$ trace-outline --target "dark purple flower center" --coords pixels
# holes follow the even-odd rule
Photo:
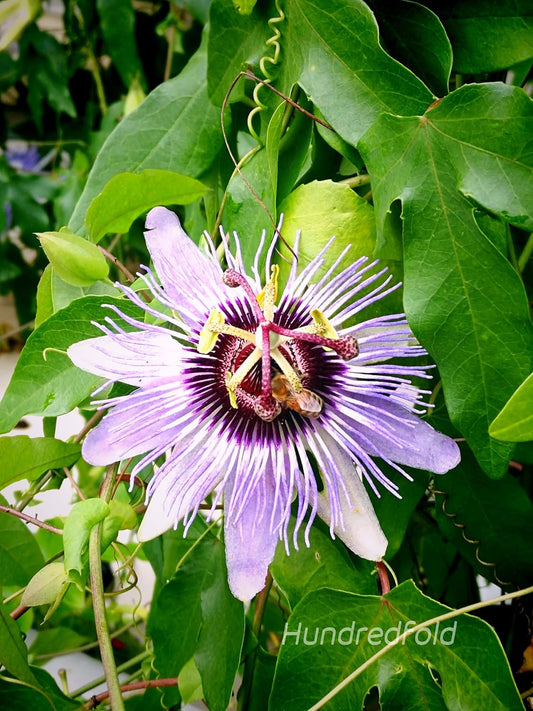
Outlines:
[[[300,303],[293,303],[275,312],[274,304],[277,294],[278,267],[273,267],[271,278],[261,293],[256,296],[246,278],[234,270],[229,270],[223,275],[226,286],[243,288],[247,301],[221,305],[221,311],[212,311],[200,334],[198,352],[208,356],[212,374],[212,387],[223,400],[247,419],[270,422],[290,411],[312,419],[320,415],[333,385],[332,375],[343,369],[342,361],[355,357],[359,351],[354,337],[339,337],[321,312],[313,311],[306,315]]]

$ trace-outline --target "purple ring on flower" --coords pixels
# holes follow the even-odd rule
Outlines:
[[[262,587],[280,537],[289,552],[288,527],[294,496],[297,509],[293,538],[295,548],[303,525],[306,545],[312,520],[318,514],[355,554],[377,562],[385,554],[387,543],[361,479],[365,479],[379,496],[376,482],[396,496],[398,487],[383,474],[373,457],[382,458],[410,480],[402,464],[441,474],[456,466],[461,458],[457,444],[417,417],[424,412],[423,392],[410,381],[429,377],[425,369],[397,361],[426,354],[413,337],[403,314],[379,317],[347,326],[364,308],[393,290],[388,277],[365,257],[338,272],[344,252],[326,272],[322,267],[327,246],[298,274],[295,258],[283,293],[278,295],[278,267],[271,263],[276,237],[266,252],[266,278],[261,279],[258,266],[263,250],[263,238],[250,276],[244,270],[237,235],[234,255],[223,236],[227,269],[224,273],[209,239],[209,255],[201,251],[184,232],[175,214],[160,206],[148,213],[145,233],[155,272],[146,267],[142,278],[155,299],[147,306],[130,287],[120,286],[126,296],[153,317],[147,323],[116,313],[136,330],[127,332],[109,316],[101,336],[72,345],[67,352],[76,366],[108,379],[138,386],[132,394],[99,402],[111,410],[83,442],[83,456],[92,465],[102,465],[144,454],[132,471],[132,477],[164,455],[147,488],[149,503],[138,536],[144,541],[183,521],[187,530],[205,497],[215,490],[211,515],[224,496],[224,525],[229,585],[236,598],[251,599]],[[314,471],[319,465],[321,484]]]

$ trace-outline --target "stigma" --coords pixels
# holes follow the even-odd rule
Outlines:
[[[349,360],[357,356],[359,351],[357,340],[351,336],[339,336],[332,325],[323,313],[315,309],[310,311],[310,323],[296,329],[286,328],[276,321],[276,303],[278,291],[279,266],[273,264],[270,278],[260,293],[256,294],[245,276],[233,269],[226,270],[223,275],[223,283],[229,287],[242,289],[251,313],[251,321],[256,326],[251,330],[228,322],[221,310],[212,310],[199,335],[197,350],[204,354],[212,353],[222,334],[231,345],[225,358],[224,384],[232,408],[241,408],[267,422],[271,422],[288,409],[307,417],[319,417],[322,411],[323,402],[320,396],[306,387],[308,380],[305,353],[317,345],[326,351],[334,351],[341,360]]]

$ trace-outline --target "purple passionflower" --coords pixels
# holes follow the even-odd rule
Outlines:
[[[105,335],[76,343],[67,350],[76,366],[107,379],[138,386],[131,394],[100,402],[111,410],[83,442],[83,457],[95,466],[144,455],[133,467],[132,477],[153,463],[155,472],[147,488],[149,502],[138,536],[144,541],[183,521],[187,530],[205,498],[213,491],[211,515],[223,496],[226,555],[230,588],[236,597],[249,600],[262,588],[279,538],[288,546],[288,528],[293,500],[297,497],[294,544],[307,514],[304,537],[307,546],[310,525],[317,513],[355,554],[377,562],[388,546],[362,481],[363,476],[377,494],[376,482],[397,496],[397,485],[385,477],[373,457],[380,457],[408,477],[401,464],[442,474],[457,465],[460,455],[456,443],[419,418],[424,392],[410,382],[413,377],[428,377],[425,368],[397,362],[426,353],[415,341],[402,313],[359,321],[359,313],[391,291],[390,276],[363,257],[338,273],[345,251],[325,273],[323,268],[325,248],[298,274],[295,257],[284,292],[278,295],[278,267],[272,263],[276,237],[266,252],[265,280],[261,280],[258,267],[263,251],[264,237],[250,277],[244,269],[237,236],[233,254],[223,234],[227,270],[223,270],[209,239],[209,255],[201,251],[184,232],[175,214],[160,206],[148,214],[145,234],[155,271],[144,267],[143,282],[155,299],[148,306],[130,287],[120,287],[127,297],[149,315],[145,323],[115,312],[135,330],[126,332],[109,317],[101,328]],[[164,464],[154,464],[164,454]]]

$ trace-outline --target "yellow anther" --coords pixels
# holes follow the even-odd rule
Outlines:
[[[237,409],[238,407],[236,396],[235,389],[230,387],[230,384],[232,377],[231,373],[228,371],[225,377],[225,382],[229,397],[231,407]]]
[[[331,323],[323,313],[316,309],[310,312],[311,317],[312,317],[317,329],[317,334],[324,337],[334,339],[338,339],[339,337],[336,331]]]
[[[257,296],[257,300],[263,311],[266,321],[272,321],[274,313],[274,305],[277,299],[278,291],[279,265],[273,265],[271,269],[271,276],[264,288]]]
[[[218,338],[218,335],[225,321],[224,315],[220,311],[212,310],[206,323],[199,335],[199,340],[197,348],[199,353],[206,354],[210,352],[214,347]]]

